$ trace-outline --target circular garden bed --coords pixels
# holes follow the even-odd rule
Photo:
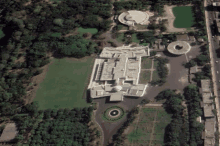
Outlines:
[[[118,106],[114,106],[107,108],[104,112],[103,117],[105,120],[114,122],[115,121],[120,120],[123,116],[124,118],[125,113],[123,109],[124,108],[122,108]]]

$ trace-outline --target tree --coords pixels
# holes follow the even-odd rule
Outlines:
[[[207,64],[210,60],[209,56],[208,56],[201,54],[200,55],[196,57],[197,64],[200,66],[205,65],[206,62]]]
[[[150,56],[155,56],[157,53],[157,51],[150,51]]]
[[[197,65],[196,64],[196,63],[193,59],[188,62],[183,65],[187,68],[190,68]]]

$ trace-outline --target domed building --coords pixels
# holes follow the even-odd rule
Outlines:
[[[123,24],[130,26],[134,26],[136,24],[142,24],[142,25],[146,23],[147,21],[148,23],[149,15],[145,12],[134,10],[129,10],[131,11],[123,12],[123,13],[119,15],[118,20]]]

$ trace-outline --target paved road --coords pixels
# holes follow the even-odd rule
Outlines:
[[[219,42],[218,37],[210,37],[209,42],[210,42],[211,50],[213,55],[212,58],[213,56],[214,66],[214,70],[215,68],[214,73],[216,78],[215,78],[217,89],[219,89],[220,87],[220,74],[218,74],[217,71],[220,73],[220,58],[217,58],[216,52],[216,49],[220,48],[219,47]],[[208,23],[210,26],[208,29],[212,32],[208,31],[210,36],[212,36],[217,35],[213,33],[215,33],[215,31],[211,26],[214,23],[215,15],[215,11],[208,11],[208,20],[207,18]],[[220,91],[217,91],[218,95],[220,95]],[[210,0],[206,0],[208,1],[208,4],[210,4]]]
[[[220,122],[219,111],[220,113],[219,106],[219,92],[217,89],[219,88],[220,84],[219,79],[220,81],[220,77],[217,72],[218,70],[219,72],[219,63],[216,63],[218,60],[218,62],[220,61],[219,57],[218,59],[215,52],[215,50],[220,47],[219,46],[218,38],[212,37],[213,35],[213,28],[211,28],[207,25],[213,24],[212,23],[215,17],[213,11],[207,11],[207,8],[205,12],[206,22],[207,29],[209,44],[209,48],[211,61],[212,69],[212,76],[213,76],[212,80],[214,83],[214,95],[218,98],[215,98],[216,107],[217,111],[218,126],[220,126]],[[205,1],[207,0],[204,1],[204,6],[207,7],[207,1],[209,6],[210,2],[209,0]],[[220,128],[219,131],[220,133]]]

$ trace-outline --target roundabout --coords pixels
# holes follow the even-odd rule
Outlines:
[[[123,117],[124,117],[125,113],[123,109],[124,108],[122,108],[118,106],[113,106],[108,108],[104,111],[104,112],[103,116],[104,120],[111,121],[113,122],[119,120]]]
[[[185,54],[189,52],[191,48],[190,44],[184,41],[176,41],[171,43],[167,46],[167,50],[171,53],[176,55],[180,55]]]

